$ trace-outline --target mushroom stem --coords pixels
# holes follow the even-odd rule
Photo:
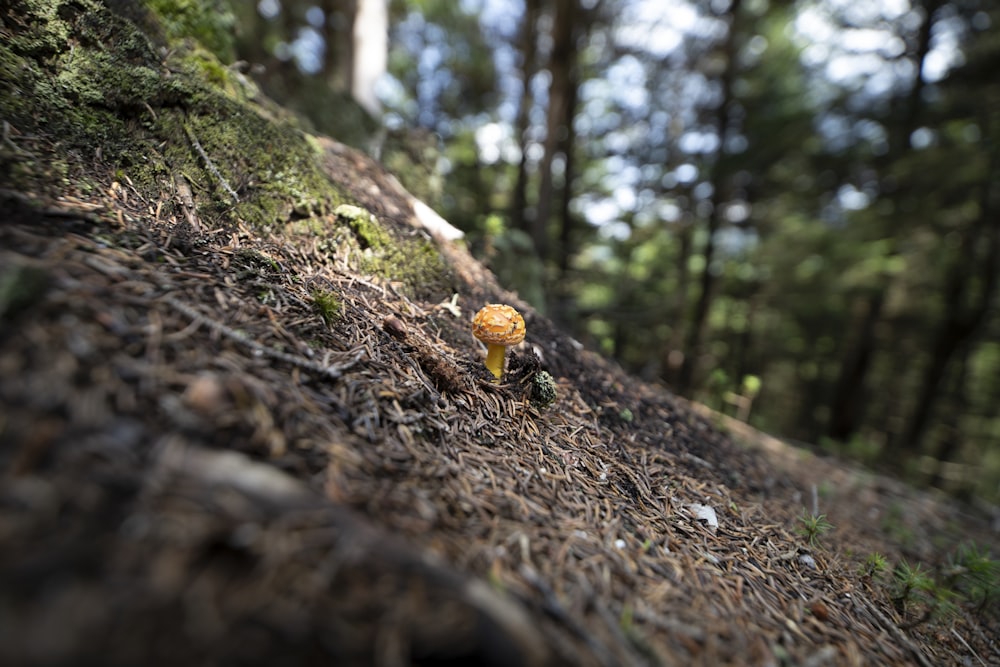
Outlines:
[[[504,369],[506,347],[498,344],[487,344],[487,355],[485,363],[487,369],[493,373],[497,380],[501,379]]]

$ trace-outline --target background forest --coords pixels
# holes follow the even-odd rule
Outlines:
[[[466,234],[466,242],[503,282],[585,343],[636,374],[780,436],[836,451],[970,499],[1000,500],[1000,311],[997,292],[1000,260],[1000,6],[986,0],[392,0],[266,0],[228,5],[208,6],[211,21],[235,24],[235,40],[208,45],[227,62],[240,61],[270,95],[304,115],[315,128],[375,153],[418,195]],[[189,30],[194,3],[168,3]]]

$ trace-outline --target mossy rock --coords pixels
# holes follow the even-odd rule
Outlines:
[[[352,201],[322,168],[323,146],[295,117],[262,96],[256,84],[218,58],[231,56],[231,44],[223,35],[231,15],[213,16],[194,3],[126,3],[92,0],[15,0],[9,13],[18,23],[0,46],[0,116],[9,123],[10,141],[0,145],[0,177],[8,189],[40,196],[58,193],[67,181],[81,191],[107,191],[114,182],[125,183],[145,201],[161,201],[157,216],[163,220],[192,221],[202,229],[231,230],[242,226],[258,232],[282,232],[290,222],[301,221],[333,247],[349,240],[364,252],[361,270],[398,281],[415,290],[448,290],[448,271],[433,242],[391,231],[372,215],[337,207]],[[46,138],[46,142],[20,144],[22,137]]]

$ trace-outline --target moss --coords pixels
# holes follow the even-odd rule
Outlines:
[[[48,0],[14,3],[21,22],[0,48],[0,112],[20,135],[36,135],[55,144],[48,156],[33,150],[18,156],[19,169],[9,172],[16,185],[28,190],[37,183],[53,183],[52,170],[61,171],[85,187],[94,187],[104,162],[112,161],[127,165],[132,162],[145,162],[150,151],[144,126],[153,121],[152,107],[175,103],[185,95],[178,81],[163,77],[154,44],[134,24],[95,2],[84,0],[73,3]]]
[[[161,18],[167,37],[171,40],[180,40],[186,38],[193,38],[202,44],[217,58],[225,62],[232,62],[235,58],[234,30],[236,29],[236,18],[229,5],[223,0],[147,0],[149,8]]]
[[[333,292],[326,290],[317,289],[312,291],[311,295],[313,302],[313,306],[320,316],[328,326],[335,322],[340,317],[341,302],[338,296]]]
[[[310,156],[308,147],[294,128],[278,125],[236,102],[217,95],[213,99],[214,110],[191,113],[169,110],[160,117],[159,124],[164,135],[184,138],[167,144],[166,161],[191,181],[200,203],[199,212],[230,221],[242,220],[252,228],[261,230],[288,219],[294,215],[318,215],[326,211],[339,201],[338,195]]]
[[[436,247],[429,241],[422,239],[408,239],[400,242],[393,254],[388,255],[386,259],[393,262],[382,262],[384,274],[404,281],[415,295],[436,300],[440,297],[453,293],[451,270],[442,258]]]
[[[539,409],[548,409],[556,400],[558,395],[556,382],[552,376],[546,371],[540,371],[532,377],[530,400],[532,405]]]
[[[335,209],[334,214],[349,227],[357,238],[362,249],[381,249],[390,244],[390,239],[379,223],[375,216],[361,207],[348,204],[342,204]]]
[[[28,193],[59,192],[69,182],[75,190],[106,192],[112,181],[125,182],[145,200],[161,202],[160,220],[183,220],[187,212],[176,193],[181,183],[191,191],[197,217],[205,228],[222,229],[240,223],[257,232],[309,233],[319,236],[319,247],[335,253],[345,242],[358,246],[359,270],[400,281],[415,296],[451,294],[451,275],[435,246],[424,237],[395,234],[369,213],[357,207],[337,208],[347,200],[321,168],[322,145],[303,131],[294,117],[261,97],[253,84],[219,60],[220,44],[213,42],[216,26],[201,24],[187,12],[200,10],[193,2],[150,0],[148,5],[120,0],[12,0],[10,38],[0,42],[0,117],[11,123],[11,141],[0,146],[0,176],[9,187]],[[18,150],[19,137],[35,137]],[[287,227],[293,221],[303,221],[300,228]]]
[[[48,137],[53,145],[48,155],[23,153],[5,160],[4,177],[16,188],[31,192],[35,183],[54,183],[53,171],[83,187],[105,188],[111,179],[131,181],[132,186],[153,200],[183,177],[191,185],[199,218],[213,225],[240,220],[259,230],[294,215],[308,215],[328,211],[342,200],[318,165],[315,148],[287,114],[276,120],[273,109],[248,101],[258,95],[254,85],[222,65],[213,53],[192,40],[177,41],[168,53],[143,32],[155,33],[156,15],[131,2],[126,13],[96,0],[15,0],[13,14],[20,21],[0,46],[0,115],[12,125],[15,134]],[[168,30],[174,37],[181,35],[180,22]],[[181,12],[192,8],[182,2]]]
[[[450,292],[450,270],[433,243],[421,237],[401,238],[389,232],[375,216],[363,208],[355,205],[344,204],[337,207],[334,212],[336,218],[350,233],[353,241],[362,252],[359,269],[365,272],[399,281],[414,295],[421,296],[442,294]],[[337,246],[345,240],[337,236],[332,245]]]

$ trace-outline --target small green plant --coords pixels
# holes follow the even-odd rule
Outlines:
[[[827,520],[825,514],[811,514],[807,511],[803,509],[803,515],[798,519],[801,524],[797,530],[799,534],[806,538],[810,546],[817,546],[820,537],[835,527]]]
[[[890,586],[890,595],[900,612],[905,612],[908,607],[923,608],[924,612],[906,625],[910,627],[918,625],[934,617],[946,617],[954,614],[962,598],[961,594],[939,583],[919,564],[912,566],[903,559],[895,568]]]
[[[339,317],[341,306],[341,302],[335,293],[325,290],[317,289],[312,291],[311,295],[314,307],[320,316],[328,326],[334,322]]]
[[[864,577],[871,578],[879,577],[884,573],[888,566],[887,558],[879,552],[872,552],[866,559],[860,570],[859,574]]]
[[[996,608],[996,603],[1000,601],[1000,560],[993,559],[988,551],[982,550],[976,543],[965,543],[960,545],[954,554],[949,556],[947,565],[943,572],[947,585],[954,589],[977,608],[980,612],[988,608]]]
[[[955,615],[960,605],[973,605],[978,613],[986,613],[997,608],[997,602],[1000,598],[1000,561],[993,559],[989,553],[973,543],[961,544],[948,558],[945,565],[931,572],[921,564],[912,565],[905,560],[900,560],[892,571],[892,575],[884,580],[890,598],[901,613],[916,612],[906,627],[912,627],[925,622],[932,618],[946,618]],[[872,553],[859,569],[859,576],[873,578],[886,570],[886,558],[878,553]]]
[[[909,601],[914,601],[933,591],[936,583],[919,562],[916,566],[911,566],[907,561],[902,560],[897,565],[893,573],[893,583],[892,598],[896,601],[905,603]]]

